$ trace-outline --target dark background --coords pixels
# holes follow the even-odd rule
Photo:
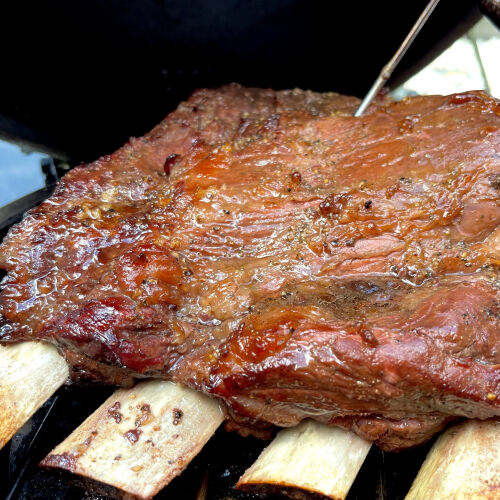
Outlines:
[[[280,88],[302,87],[320,91],[332,90],[361,97],[404,38],[428,0],[401,1],[239,0],[82,0],[18,1],[3,3],[0,13],[1,76],[0,81],[0,135],[18,142],[23,141],[72,163],[92,160],[119,147],[131,135],[143,135],[196,88],[223,84],[235,81],[247,85]],[[440,53],[480,17],[475,0],[442,0],[391,80],[392,85],[400,83]]]

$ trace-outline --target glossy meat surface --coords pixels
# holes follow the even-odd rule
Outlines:
[[[144,138],[133,139],[115,154],[69,172],[54,195],[13,228],[1,248],[0,265],[8,271],[0,298],[2,342],[36,337],[59,344],[80,376],[100,377],[114,383],[127,383],[130,377],[155,376],[174,379],[224,400],[231,420],[229,425],[252,432],[273,425],[289,426],[307,417],[348,428],[388,449],[401,449],[429,438],[449,420],[459,417],[486,418],[500,414],[500,379],[498,266],[500,262],[500,103],[480,92],[411,98],[398,103],[383,102],[373,106],[363,118],[351,117],[358,100],[333,94],[245,89],[235,85],[213,91],[201,90]]]

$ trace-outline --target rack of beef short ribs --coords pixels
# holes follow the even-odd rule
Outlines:
[[[3,321],[0,339],[4,342],[39,339],[57,344],[65,354],[75,380],[88,378],[124,386],[140,377],[158,377],[176,381],[222,400],[227,414],[226,427],[265,437],[274,426],[291,426],[308,417],[329,425],[344,427],[390,451],[422,443],[455,418],[487,418],[500,414],[498,251],[500,212],[500,103],[481,92],[409,98],[399,103],[378,102],[361,118],[350,117],[359,100],[334,94],[246,89],[234,84],[215,91],[199,90],[150,133],[129,143],[112,155],[73,170],[63,178],[55,193],[10,231],[1,248],[0,265],[8,272],[0,298]]]

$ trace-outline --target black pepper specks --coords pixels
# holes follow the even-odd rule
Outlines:
[[[496,190],[500,190],[500,174],[493,174],[488,177],[489,181],[491,187]]]
[[[173,414],[173,425],[177,425],[181,422],[182,416],[183,418],[184,413],[181,409],[175,408],[172,410]]]

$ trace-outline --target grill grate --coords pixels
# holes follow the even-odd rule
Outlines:
[[[0,488],[0,496],[6,500],[40,500],[49,498],[53,500],[96,500],[117,497],[101,485],[92,484],[70,474],[39,468],[37,464],[52,448],[60,442],[104,401],[113,391],[106,387],[85,387],[71,386],[61,388],[15,436],[2,452],[0,463],[8,479],[2,482],[3,492]],[[266,443],[254,438],[243,438],[233,433],[226,433],[222,428],[216,434],[182,474],[177,478],[156,497],[158,500],[175,498],[179,500],[201,498],[197,495],[205,479],[206,485],[206,500],[244,500],[257,498],[251,495],[235,491],[233,487],[246,468],[251,466]],[[376,448],[372,448],[353,485],[347,500],[398,500],[404,498],[430,446],[428,444],[417,449],[404,451],[397,454],[383,452]]]

